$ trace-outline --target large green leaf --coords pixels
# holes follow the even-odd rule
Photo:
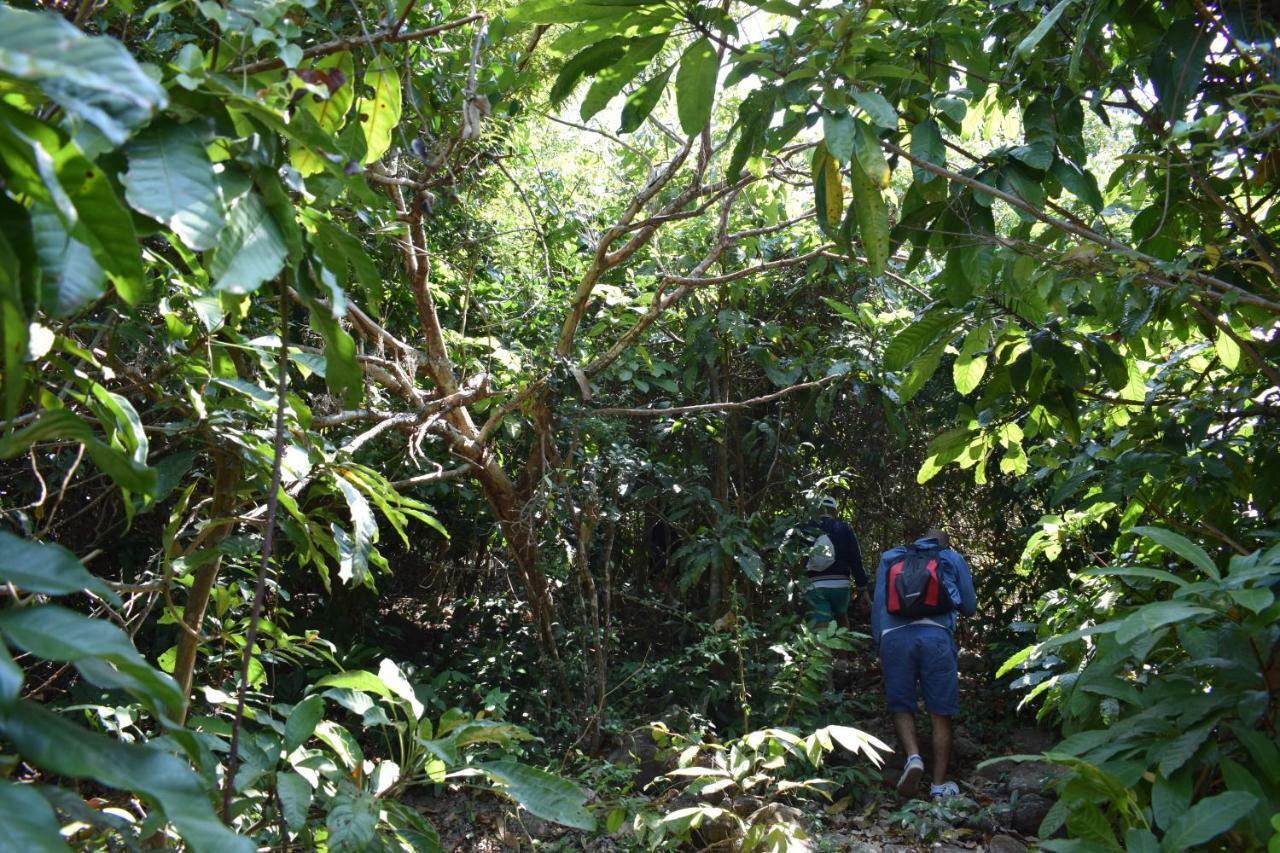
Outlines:
[[[1100,212],[1104,206],[1104,201],[1097,185],[1097,181],[1091,173],[1083,171],[1074,164],[1059,157],[1054,160],[1051,169],[1051,173],[1061,184],[1078,198],[1087,204],[1096,212]]]
[[[198,251],[212,249],[225,222],[223,205],[211,162],[197,134],[187,125],[164,123],[149,128],[132,141],[127,148],[129,167],[124,177],[126,199],[134,209],[168,225],[188,247]]]
[[[1240,791],[1230,791],[1200,800],[1173,820],[1161,843],[1161,849],[1167,853],[1179,853],[1205,843],[1225,833],[1254,808],[1257,801],[1252,794]]]
[[[356,690],[372,693],[391,700],[394,695],[390,689],[376,674],[363,670],[352,670],[324,677],[316,683],[316,687],[325,687]]]
[[[310,695],[294,706],[287,719],[284,734],[284,751],[289,754],[311,737],[324,714],[324,700],[318,695]]]
[[[62,838],[59,831],[59,823],[49,803],[30,785],[22,785],[0,779],[0,814],[4,815],[5,844],[24,853],[69,853],[71,849]]]
[[[46,771],[73,778],[90,778],[110,787],[135,791],[157,804],[192,850],[213,853],[251,853],[255,848],[250,840],[236,835],[217,818],[211,805],[210,792],[187,764],[175,756],[150,746],[125,743],[84,729],[30,701],[22,700],[0,713],[0,729],[24,760]]]
[[[896,130],[898,123],[898,115],[890,103],[878,92],[852,92],[852,99],[876,125],[883,128]]]
[[[90,248],[67,233],[62,221],[54,209],[38,203],[31,210],[32,237],[40,267],[39,297],[41,306],[52,315],[60,318],[70,316],[103,294],[105,290],[106,275],[95,259]]]
[[[123,446],[134,462],[145,465],[149,451],[149,441],[139,415],[130,401],[122,395],[109,391],[96,382],[92,384],[92,394],[96,404],[94,408],[101,424],[114,426],[113,441]]]
[[[931,119],[917,123],[911,129],[911,153],[916,157],[938,166],[946,166],[946,150],[941,134],[936,122]],[[930,182],[939,176],[913,164],[913,173],[916,181],[923,184]]]
[[[357,107],[366,145],[366,151],[362,162],[366,164],[380,159],[390,146],[393,131],[400,121],[402,107],[401,86],[399,70],[391,60],[381,55],[370,64],[364,75],[364,83],[373,93],[371,97],[359,99]]]
[[[621,92],[624,86],[636,78],[649,64],[666,43],[667,33],[628,40],[624,54],[621,58],[602,68],[596,73],[592,85],[583,99],[579,113],[582,120],[587,121],[607,106],[610,101]]]
[[[132,306],[146,299],[147,292],[140,249],[129,212],[117,196],[106,171],[87,159],[74,143],[67,141],[63,132],[0,101],[0,153],[9,169],[15,172],[16,186],[37,201],[46,203],[56,211],[66,232],[89,248],[95,260],[112,279],[121,297]]]
[[[363,753],[358,743],[346,728],[329,720],[323,720],[315,727],[315,736],[331,748],[348,770],[354,770],[359,767],[363,761]]]
[[[553,106],[558,106],[574,89],[580,80],[585,76],[591,75],[615,63],[624,53],[627,47],[627,40],[620,38],[609,38],[586,47],[563,64],[549,92],[549,100]]]
[[[988,325],[984,324],[973,329],[966,335],[960,352],[953,366],[953,381],[958,392],[963,395],[968,395],[976,389],[986,371],[988,358],[983,353],[987,346],[990,333]]]
[[[1221,578],[1220,571],[1210,556],[1198,545],[1180,534],[1164,528],[1149,526],[1132,527],[1132,531],[1150,540],[1181,557],[1199,568],[1215,581]]]
[[[333,800],[326,818],[326,825],[329,831],[329,849],[335,853],[339,851],[367,851],[373,842],[378,821],[379,806],[378,800],[367,792],[350,786],[343,786]]]
[[[735,554],[735,560],[747,578],[754,584],[759,584],[763,581],[764,570],[762,558],[758,552],[748,547],[741,546]]]
[[[26,362],[28,358],[30,327],[24,296],[24,281],[29,279],[31,270],[24,271],[23,266],[33,266],[33,249],[27,210],[7,197],[0,197],[0,346],[3,350],[0,365],[4,376],[2,417],[7,420],[17,415],[25,398],[28,385]]]
[[[42,412],[35,422],[0,440],[0,459],[11,459],[27,451],[33,443],[55,439],[63,439],[83,442],[92,461],[119,486],[140,494],[153,494],[157,484],[156,472],[100,440],[86,423],[74,414],[63,409]]]
[[[732,182],[737,180],[750,157],[762,150],[765,142],[764,136],[772,118],[774,102],[776,95],[774,89],[767,87],[762,87],[749,93],[740,104],[737,121],[738,140],[734,147],[726,174],[728,180]]]
[[[10,707],[19,697],[25,674],[13,659],[5,645],[0,642],[0,708]]]
[[[241,196],[232,209],[226,225],[221,234],[210,265],[210,271],[215,280],[215,288],[237,294],[251,293],[280,272],[288,255],[287,247],[277,225],[259,196],[252,191]]]
[[[1034,50],[1047,34],[1074,0],[1061,0],[1040,20],[1036,26],[1019,44],[1017,48],[1017,54],[1024,59],[1030,57]]]
[[[856,129],[853,119],[846,110],[823,112],[823,137],[829,152],[840,164],[847,164],[853,154]]]
[[[884,356],[884,369],[896,372],[903,370],[917,357],[927,349],[939,336],[951,333],[962,316],[959,312],[939,306],[928,311],[919,319],[897,334],[886,348]]]
[[[539,24],[572,23],[621,17],[630,11],[632,6],[628,4],[591,3],[584,0],[566,3],[561,0],[527,0],[506,12],[508,20],[517,24]]]
[[[862,168],[878,189],[888,189],[891,182],[891,171],[879,141],[871,127],[861,120],[855,120],[855,134],[853,140],[854,155]]]
[[[304,826],[311,803],[313,791],[310,783],[298,773],[281,771],[276,776],[276,788],[280,801],[281,809],[287,825],[295,831]]]
[[[370,582],[369,561],[373,546],[378,538],[378,527],[368,500],[361,491],[340,475],[333,479],[346,501],[352,518],[353,532],[341,548],[339,578],[349,584]]]
[[[412,717],[415,721],[421,718],[424,712],[424,707],[417,697],[413,688],[399,667],[390,658],[384,658],[379,665],[378,677],[397,698],[410,710]]]
[[[835,742],[856,755],[863,754],[877,766],[883,765],[884,759],[881,753],[887,754],[894,751],[891,747],[873,735],[853,727],[837,725],[830,725],[821,730]]]
[[[905,403],[914,397],[934,374],[939,366],[943,353],[949,342],[945,336],[937,340],[929,347],[911,362],[900,382],[897,391],[900,403]]]
[[[91,124],[116,146],[125,142],[130,132],[146,123],[155,111],[166,105],[165,90],[143,71],[123,44],[110,37],[87,35],[53,12],[24,10],[0,5],[0,72],[33,83],[70,114]]]
[[[966,427],[961,427],[944,432],[933,439],[929,444],[927,450],[928,454],[917,474],[917,483],[923,484],[929,481],[949,463],[955,460],[972,447],[983,442],[983,435]]]
[[[311,784],[301,776],[292,772],[282,771],[275,775],[275,792],[280,798],[280,809],[284,814],[284,822],[293,830],[300,830],[307,823],[307,813],[311,808]]]
[[[364,391],[363,372],[356,358],[356,347],[354,339],[338,322],[327,307],[315,300],[309,302],[311,327],[321,334],[324,341],[325,379],[328,390],[334,395],[342,398],[348,407],[355,407],[359,402]]]
[[[500,786],[504,792],[532,814],[545,820],[583,830],[594,831],[596,825],[594,816],[585,808],[588,792],[562,777],[513,761],[498,761],[478,765],[479,769]]]
[[[150,666],[135,649],[132,640],[116,625],[101,619],[93,619],[56,605],[41,605],[0,612],[0,631],[10,643],[47,660],[74,663],[86,678],[100,686],[122,688],[144,700],[159,713],[166,712],[175,718],[180,715],[186,698],[171,677]]]
[[[719,59],[717,52],[709,39],[703,37],[690,45],[682,55],[676,77],[677,112],[681,127],[686,134],[692,135],[701,131],[710,118],[716,88]]]
[[[620,117],[619,133],[629,133],[635,131],[654,109],[665,90],[675,66],[668,66],[641,85],[628,95]]]
[[[89,573],[73,553],[57,544],[30,541],[0,530],[0,580],[13,584],[20,590],[48,595],[70,594],[88,589],[111,601],[120,601],[115,593],[103,581]]]
[[[1207,607],[1192,604],[1187,601],[1157,601],[1142,605],[1124,620],[1116,633],[1116,640],[1123,644],[1150,633],[1168,624],[1184,622],[1213,614],[1213,610]]]
[[[1205,28],[1197,17],[1193,16],[1175,22],[1165,30],[1164,36],[1153,49],[1150,61],[1150,77],[1161,111],[1168,120],[1173,121],[1180,119],[1204,77],[1207,53],[1214,36],[1210,29]]]

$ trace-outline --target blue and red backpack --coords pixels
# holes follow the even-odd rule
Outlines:
[[[887,609],[890,614],[905,618],[917,618],[948,613],[954,609],[954,603],[940,576],[941,566],[939,548],[922,548],[908,544],[907,551],[890,566],[887,579]]]

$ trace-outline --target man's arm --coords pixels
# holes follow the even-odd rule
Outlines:
[[[948,555],[956,571],[956,577],[957,589],[960,595],[959,611],[966,616],[972,616],[976,611],[976,594],[974,588],[970,568],[962,554],[948,548]]]
[[[856,535],[850,526],[849,531],[849,537],[851,541],[850,568],[853,580],[858,590],[865,590],[868,584],[868,579],[864,567],[860,551],[860,546]]]
[[[871,612],[872,637],[874,645],[878,648],[881,632],[883,628],[882,621],[882,614],[885,610],[885,586],[887,574],[887,563],[883,556],[876,570],[876,581]]]

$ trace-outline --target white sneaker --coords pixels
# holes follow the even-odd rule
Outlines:
[[[903,797],[912,797],[918,792],[920,780],[924,772],[924,764],[919,755],[913,755],[908,757],[905,767],[896,787],[898,794]]]
[[[932,784],[930,791],[931,799],[937,799],[955,797],[959,797],[960,793],[957,783],[952,782],[946,782],[942,784]]]

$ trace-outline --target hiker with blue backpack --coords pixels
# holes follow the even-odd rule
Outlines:
[[[857,539],[851,526],[835,516],[838,501],[832,496],[823,496],[818,500],[819,517],[799,528],[798,534],[807,551],[805,566],[806,586],[807,621],[812,628],[819,629],[833,621],[847,629],[847,618],[852,596],[851,586],[856,586],[858,598],[864,613],[870,604],[866,590],[868,583]]]
[[[877,568],[872,611],[872,637],[880,656],[888,708],[893,715],[895,728],[908,758],[896,788],[901,796],[914,796],[925,770],[916,735],[917,690],[923,693],[925,707],[931,718],[933,754],[931,798],[958,796],[958,785],[945,779],[951,748],[951,718],[959,712],[959,685],[956,645],[953,637],[957,613],[972,617],[976,610],[976,599],[970,569],[963,556],[951,548],[948,535],[934,528],[910,544],[885,551]]]

